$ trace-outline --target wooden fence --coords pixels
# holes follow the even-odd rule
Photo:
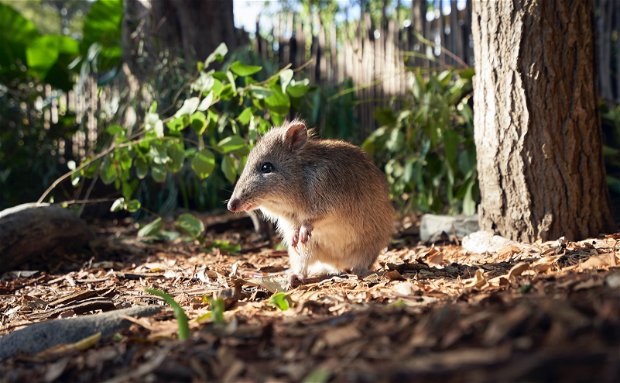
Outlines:
[[[303,18],[292,12],[262,17],[257,20],[257,30],[262,31],[251,43],[256,51],[264,58],[277,63],[281,67],[290,63],[296,68],[300,68],[312,83],[320,86],[340,84],[347,79],[352,79],[357,100],[355,113],[361,138],[375,129],[374,110],[378,107],[387,105],[391,99],[407,92],[411,75],[410,67],[437,70],[444,68],[473,66],[473,45],[471,37],[472,0],[449,2],[449,7],[438,6],[447,0],[412,0],[407,17],[399,21],[384,8],[379,19],[373,19],[368,11],[363,11],[358,19],[351,20],[349,28],[336,28],[335,23],[322,20],[317,14]],[[87,154],[97,140],[99,114],[115,91],[102,91],[92,80],[76,92],[70,92],[50,104],[50,108],[43,117],[49,121],[57,117],[59,105],[75,113],[81,128],[73,139],[58,143],[60,157],[79,159]],[[595,19],[598,83],[600,94],[606,100],[620,103],[620,0],[596,0]],[[268,32],[262,26],[266,17],[270,17],[272,22]],[[434,3],[434,11],[428,12],[427,4]],[[350,9],[345,9],[345,14],[353,11],[353,4]],[[399,2],[386,0],[384,4]]]
[[[362,135],[367,135],[375,128],[374,111],[376,107],[387,105],[391,98],[407,91],[411,73],[406,67],[420,67],[424,69],[438,69],[452,67],[466,67],[473,64],[473,47],[471,41],[471,1],[443,3],[449,6],[449,12],[435,0],[435,12],[427,12],[425,1],[413,0],[409,11],[410,17],[401,21],[392,15],[388,15],[387,7],[389,2],[385,0],[380,19],[373,19],[368,11],[361,12],[361,17],[353,25],[336,27],[335,21],[322,19],[318,14],[303,19],[292,13],[282,13],[270,18],[271,26],[269,31],[264,30],[262,17],[257,22],[256,29],[261,32],[254,41],[257,52],[266,59],[274,61],[281,66],[291,63],[294,69],[304,66],[305,75],[316,85],[337,85],[350,78],[357,89],[356,94],[359,103],[356,111]],[[360,10],[360,4],[352,4],[343,11],[347,15],[356,7]]]
[[[311,62],[305,69],[305,75],[316,85],[337,85],[350,78],[357,90],[358,105],[355,112],[363,135],[367,134],[377,127],[372,114],[377,106],[386,106],[391,97],[400,95],[408,90],[410,73],[406,67],[419,67],[426,69],[473,66],[473,42],[471,36],[472,0],[461,1],[449,0],[411,0],[408,20],[399,24],[394,15],[388,15],[385,8],[388,3],[401,4],[401,1],[385,1],[380,20],[372,20],[369,11],[364,11],[352,34],[348,36],[342,33],[337,37],[335,23],[323,20],[318,16],[302,19],[291,13],[264,16],[257,21],[257,30],[262,32],[253,43],[262,57],[275,61],[281,66],[292,63],[294,68]],[[620,0],[596,0],[594,23],[596,39],[597,84],[602,98],[613,103],[620,103]],[[365,0],[350,3],[350,8],[358,7],[364,8]],[[262,25],[268,16],[271,25],[268,31]],[[428,11],[428,4],[433,4],[434,11]],[[344,14],[348,14],[350,10],[345,8]],[[303,31],[313,31],[310,35]]]

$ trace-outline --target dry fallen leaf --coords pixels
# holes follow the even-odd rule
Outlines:
[[[546,256],[536,261],[530,265],[530,269],[531,269],[539,273],[541,273],[545,272],[551,268],[557,261],[561,256],[555,256],[551,255],[553,256]]]
[[[284,275],[268,275],[266,276],[262,276],[244,280],[250,284],[262,287],[269,291],[273,293],[280,292],[286,292],[289,282],[288,278]]]
[[[507,273],[507,278],[508,280],[512,280],[516,279],[516,277],[520,275],[525,271],[529,269],[529,264],[525,262],[520,262],[511,268],[508,274]]]
[[[391,270],[387,272],[386,271],[385,276],[390,280],[405,280],[405,278],[401,275],[399,271],[395,270]]]
[[[618,265],[616,257],[612,252],[607,254],[599,255],[589,257],[587,260],[579,264],[579,270],[598,269],[606,269],[610,267],[613,267]]]
[[[487,281],[482,270],[481,269],[477,269],[473,278],[470,279],[465,282],[465,286],[468,287],[474,287],[478,288],[484,286],[487,282]]]
[[[507,276],[503,276],[503,275],[491,279],[488,281],[490,285],[495,286],[506,286],[510,284],[510,282]]]
[[[498,250],[497,258],[500,260],[505,261],[509,261],[516,254],[517,254],[521,253],[522,249],[519,247],[515,245],[507,245],[499,251]]]
[[[426,263],[432,266],[441,266],[444,258],[444,254],[440,251],[435,248],[431,248],[431,249],[428,253],[425,258]]]

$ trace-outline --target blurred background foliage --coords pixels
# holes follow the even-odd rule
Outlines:
[[[258,134],[286,119],[301,117],[323,137],[344,139],[361,145],[386,173],[393,202],[403,212],[475,213],[478,196],[472,110],[471,1],[435,0],[290,0],[281,2],[205,1],[69,0],[0,0],[0,209],[39,199],[60,201],[104,200],[102,213],[110,208],[127,210],[138,215],[145,211],[168,214],[179,208],[207,211],[222,208]],[[610,190],[620,196],[620,110],[610,98],[601,104]],[[43,192],[68,170],[73,173],[59,181],[48,194]]]

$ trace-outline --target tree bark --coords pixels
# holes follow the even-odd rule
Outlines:
[[[475,135],[481,196],[479,211],[481,228],[493,231],[511,239],[523,241],[549,240],[564,236],[570,240],[594,236],[614,228],[602,158],[601,137],[595,89],[593,31],[592,23],[593,1],[573,0],[473,1],[473,29],[476,75],[474,82]]]
[[[194,68],[194,62],[203,60],[222,42],[227,43],[229,51],[246,42],[242,33],[235,29],[234,24],[233,4],[232,0],[127,0],[123,3],[125,7],[123,24],[124,59],[129,65],[132,73],[141,78],[144,72],[148,73],[152,70],[153,62],[160,59],[159,53],[167,51],[184,57],[189,67]]]
[[[450,22],[450,42],[451,40],[453,45],[451,48],[452,52],[458,57],[464,59],[464,49],[465,49],[461,24],[459,20],[459,12],[456,0],[451,3],[451,10],[449,18]],[[456,63],[453,59],[453,63],[456,64]]]
[[[411,11],[412,11],[411,18],[412,26],[411,24],[410,30],[420,36],[424,36],[429,37],[426,33],[426,28],[427,20],[426,22],[427,0],[412,0]],[[426,44],[418,40],[417,36],[412,36],[410,41],[415,42],[411,48],[415,51],[424,54],[426,51]],[[427,63],[427,60],[420,58],[422,57],[417,57],[413,60],[414,66],[421,66]]]

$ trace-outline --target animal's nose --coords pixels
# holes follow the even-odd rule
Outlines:
[[[240,206],[240,201],[238,198],[234,198],[230,200],[229,201],[227,205],[228,210],[229,210],[232,212],[234,212],[238,210]]]

